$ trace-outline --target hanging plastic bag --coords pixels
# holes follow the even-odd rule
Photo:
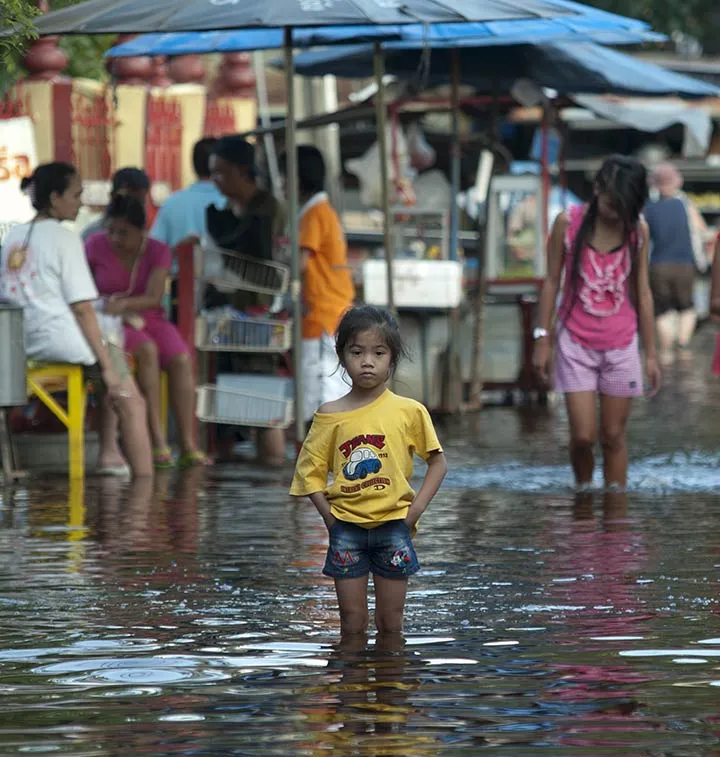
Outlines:
[[[416,121],[409,126],[407,138],[409,155],[412,168],[419,172],[425,171],[434,165],[436,160],[436,153],[427,140],[419,124]]]
[[[123,320],[121,316],[108,314],[104,310],[106,300],[102,298],[97,300],[93,303],[101,333],[105,341],[122,349],[124,345]]]
[[[346,161],[346,167],[349,172],[357,177],[360,183],[360,197],[362,204],[366,207],[380,207],[382,202],[380,154],[379,146],[376,141],[360,158],[353,159]],[[388,161],[388,175],[390,183],[391,202],[394,202],[396,193],[394,188],[399,185],[406,185],[408,181],[412,183],[413,173],[410,163],[406,138],[401,129],[396,129],[395,146],[395,156],[393,156],[392,127],[388,124],[387,129]],[[394,169],[397,163],[398,170]]]

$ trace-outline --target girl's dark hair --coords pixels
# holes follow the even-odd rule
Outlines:
[[[633,158],[615,154],[605,160],[595,177],[593,198],[588,207],[577,233],[572,251],[568,250],[572,255],[569,283],[571,296],[566,299],[560,319],[565,319],[573,309],[580,288],[579,283],[583,252],[594,230],[598,215],[598,193],[609,197],[623,227],[623,245],[629,245],[630,253],[632,282],[631,295],[635,300],[637,291],[639,243],[638,224],[642,211],[648,200],[648,185],[647,172],[642,163]]]
[[[124,220],[141,230],[145,230],[146,220],[146,215],[145,210],[142,204],[136,197],[128,195],[114,195],[111,200],[106,210],[106,219],[119,219]]]
[[[401,358],[407,357],[408,353],[395,318],[389,311],[379,307],[367,305],[352,308],[345,313],[338,327],[336,337],[336,350],[340,363],[344,365],[344,352],[357,334],[370,330],[376,330],[381,333],[391,353],[391,372],[395,371]]]
[[[29,190],[32,204],[37,211],[47,211],[51,205],[51,196],[54,192],[61,196],[68,189],[71,180],[77,173],[76,169],[70,164],[62,162],[54,162],[40,165],[36,168],[31,177],[24,178],[21,183],[21,190],[25,192]]]

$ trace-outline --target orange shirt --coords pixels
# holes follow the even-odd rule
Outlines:
[[[353,304],[355,291],[347,259],[347,246],[339,217],[329,202],[326,193],[320,193],[310,200],[301,218],[299,228],[299,246],[310,253],[304,276],[303,291],[305,310],[302,326],[303,339],[319,339],[324,333],[333,336],[343,315]]]

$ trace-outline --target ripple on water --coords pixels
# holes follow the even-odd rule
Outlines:
[[[203,664],[199,658],[176,656],[162,657],[122,658],[96,658],[51,664],[35,668],[33,672],[38,675],[51,676],[54,683],[65,685],[113,685],[142,684],[155,685],[208,683],[228,679],[230,674]]]
[[[660,494],[679,492],[700,492],[715,493],[720,492],[720,455],[697,451],[651,456],[634,461],[629,471],[628,491]],[[532,474],[528,476],[528,466],[523,463],[512,462],[471,468],[451,467],[445,485],[459,488],[492,489],[521,492],[564,492],[574,488],[568,465],[540,465],[532,467]],[[593,486],[600,490],[603,485],[601,468],[596,470]]]
[[[446,485],[424,517],[418,547],[424,570],[411,580],[406,624],[410,633],[406,648],[368,647],[347,649],[338,642],[337,603],[332,583],[320,577],[327,535],[313,510],[286,499],[288,473],[218,482],[215,471],[201,471],[209,495],[200,501],[195,482],[180,496],[161,494],[142,507],[131,496],[107,497],[113,483],[85,481],[86,539],[73,544],[54,526],[79,516],[66,491],[34,492],[1,511],[0,534],[0,753],[3,757],[53,746],[74,757],[106,755],[169,757],[181,750],[198,754],[307,755],[315,754],[478,755],[485,751],[515,757],[663,754],[700,755],[718,747],[716,686],[720,692],[720,638],[717,634],[717,456],[646,457],[633,464],[626,518],[618,517],[596,491],[576,500],[570,493],[565,444],[564,416],[559,412],[549,433],[526,429],[512,442],[533,465],[498,465],[493,448],[480,460],[470,438],[461,441]],[[483,414],[481,434],[495,445],[491,423],[502,431],[513,411]],[[712,401],[699,411],[714,440],[720,423],[720,402]],[[689,428],[691,411],[684,394],[680,411],[670,417]],[[638,403],[629,432],[635,434],[651,403]],[[650,424],[645,431],[651,450],[665,430]],[[652,412],[668,416],[657,402]]]

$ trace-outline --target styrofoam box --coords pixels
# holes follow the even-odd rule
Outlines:
[[[399,308],[438,309],[447,309],[457,307],[462,299],[462,283],[463,269],[460,261],[436,260],[398,259],[393,261],[393,278],[395,306]],[[387,269],[385,260],[373,259],[364,262],[363,267],[364,289],[364,299],[366,303],[381,306],[387,306]]]

